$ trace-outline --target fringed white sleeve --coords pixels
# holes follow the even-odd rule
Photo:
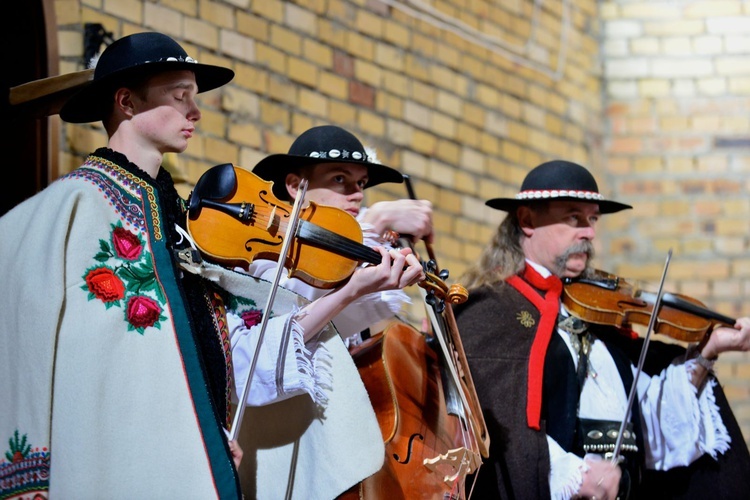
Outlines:
[[[253,374],[246,404],[250,406],[261,406],[307,393],[317,405],[326,405],[325,391],[330,390],[331,382],[330,354],[324,346],[312,341],[306,346],[304,342],[303,331],[295,319],[296,310],[289,314],[269,319]],[[248,329],[241,317],[232,313],[227,313],[234,369],[236,394],[242,395],[256,350],[260,333],[260,325]]]
[[[691,382],[692,371],[695,367],[695,360],[676,361],[659,375],[651,378],[641,376],[639,383],[640,406],[643,420],[646,427],[646,464],[648,468],[664,470],[687,465],[706,453],[715,458],[728,450],[731,440],[717,408],[713,388],[716,382],[711,378],[701,392]]]
[[[572,498],[580,489],[583,479],[583,473],[588,468],[583,459],[572,453],[565,452],[555,440],[547,436],[550,458],[550,492],[552,500],[566,500]]]

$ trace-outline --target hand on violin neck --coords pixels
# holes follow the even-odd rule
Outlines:
[[[415,242],[423,239],[429,243],[433,241],[432,206],[431,202],[427,200],[420,200],[403,199],[397,200],[378,202],[367,208],[361,219],[362,223],[371,224],[377,234],[385,234],[389,231],[411,236]]]
[[[734,351],[745,352],[750,351],[750,318],[746,317],[737,318],[734,328],[730,327],[716,327],[710,334],[701,349],[701,354],[705,359],[714,360],[723,352]]]
[[[296,319],[304,331],[305,341],[309,340],[348,305],[367,294],[389,290],[400,289],[426,279],[420,262],[412,253],[410,249],[396,249],[388,250],[382,247],[374,247],[383,256],[380,264],[359,267],[345,284],[332,292],[314,301],[301,310]]]
[[[351,292],[357,297],[370,293],[396,289],[401,289],[424,280],[426,276],[420,262],[409,248],[393,249],[387,249],[383,247],[373,247],[382,255],[381,264],[361,267],[355,271],[351,278],[343,288],[350,287]]]

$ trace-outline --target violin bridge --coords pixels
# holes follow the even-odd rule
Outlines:
[[[445,454],[439,455],[433,458],[424,459],[423,463],[431,472],[438,473],[442,472],[438,469],[442,469],[444,474],[443,481],[448,484],[454,484],[456,481],[463,480],[467,474],[473,473],[481,463],[481,459],[479,454],[465,447],[448,450]],[[452,472],[451,474],[445,474],[445,468],[449,468]]]
[[[266,230],[270,232],[271,228],[274,226],[276,219],[276,211],[277,207],[278,206],[274,205],[268,219]]]

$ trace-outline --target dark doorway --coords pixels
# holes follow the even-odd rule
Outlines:
[[[27,0],[13,3],[13,9],[7,9],[0,18],[0,52],[5,68],[0,74],[0,88],[4,93],[2,107],[0,111],[0,149],[3,153],[4,181],[0,183],[0,215],[45,187],[57,176],[58,140],[59,129],[56,118],[37,117],[21,107],[8,106],[8,89],[35,80],[57,74],[58,62],[57,31],[52,0]]]

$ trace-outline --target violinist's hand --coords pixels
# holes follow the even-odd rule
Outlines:
[[[304,332],[305,341],[309,340],[349,304],[366,294],[388,290],[403,288],[421,281],[426,278],[420,262],[413,254],[410,248],[386,250],[382,247],[374,247],[381,255],[382,259],[380,264],[358,268],[344,285],[305,306],[296,316],[298,323]]]
[[[701,352],[702,356],[707,359],[714,359],[723,352],[732,351],[750,351],[750,318],[746,317],[738,318],[734,328],[726,327],[719,327],[714,329],[710,335],[708,340]]]
[[[362,267],[356,270],[345,287],[358,296],[370,293],[403,288],[418,283],[426,278],[422,265],[409,248],[395,249],[386,249],[382,247],[373,247],[383,256],[380,265]]]
[[[369,207],[363,216],[362,222],[368,223],[373,225],[377,234],[384,234],[388,229],[404,234],[411,235],[417,241],[424,239],[429,243],[433,242],[432,203],[427,200],[420,200],[402,199],[397,200],[378,202]]]
[[[612,500],[616,499],[619,491],[619,485],[622,472],[618,465],[609,460],[603,459],[600,455],[592,454],[587,454],[584,458],[585,466],[586,470],[583,474],[583,479],[582,484],[574,498],[586,498],[594,500]]]
[[[229,447],[235,467],[238,469],[242,459],[243,455],[243,451],[235,439],[230,441],[228,441]]]

